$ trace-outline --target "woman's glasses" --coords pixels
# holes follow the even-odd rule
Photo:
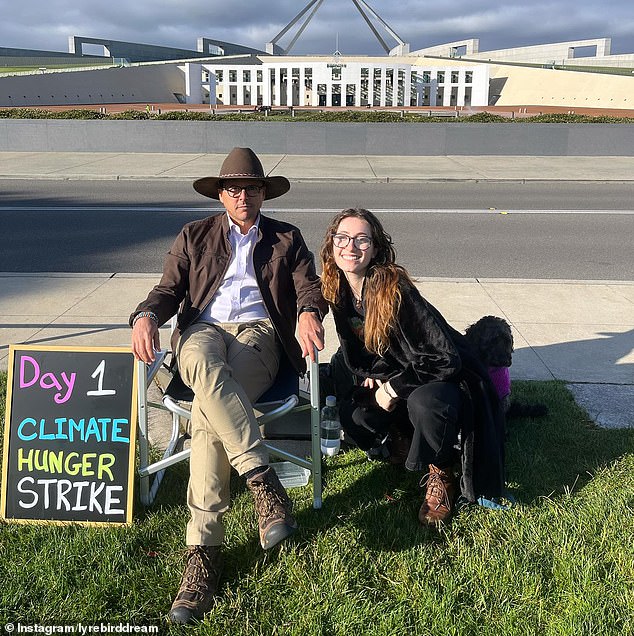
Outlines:
[[[361,235],[354,237],[344,234],[332,234],[333,245],[338,248],[344,248],[348,246],[351,240],[355,247],[363,251],[369,249],[372,244],[372,238],[365,235]]]

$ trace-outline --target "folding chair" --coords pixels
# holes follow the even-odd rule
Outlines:
[[[265,444],[271,455],[275,457],[312,473],[313,485],[313,507],[318,510],[322,504],[322,482],[321,453],[319,435],[319,367],[315,350],[315,362],[309,361],[309,389],[307,398],[300,398],[299,378],[286,357],[282,356],[279,372],[273,385],[254,406],[260,429],[264,428]],[[166,468],[190,457],[190,448],[175,452],[183,436],[181,432],[181,417],[187,421],[191,418],[190,407],[194,394],[175,373],[163,394],[162,403],[148,402],[147,389],[164,363],[168,351],[160,351],[151,366],[139,361],[138,377],[139,465],[138,473],[140,478],[140,500],[145,505],[151,505],[155,499]],[[285,451],[266,440],[266,426],[285,416],[295,416],[301,414],[310,419],[311,457],[307,459]],[[149,464],[148,411],[151,407],[169,411],[172,416],[172,430],[171,437],[162,458],[154,463]],[[285,476],[282,472],[279,479],[287,486],[293,485],[293,474]],[[271,464],[274,468],[280,464]]]

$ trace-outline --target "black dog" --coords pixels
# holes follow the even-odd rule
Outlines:
[[[514,345],[511,327],[504,319],[493,316],[485,316],[466,329],[465,335],[474,352],[488,369],[490,377],[503,404],[507,418],[516,417],[536,417],[546,415],[548,410],[544,404],[523,404],[511,399],[511,385],[509,369],[512,363],[512,356],[514,349]]]

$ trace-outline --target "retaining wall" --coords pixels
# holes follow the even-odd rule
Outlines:
[[[477,155],[583,156],[632,156],[634,152],[634,124],[496,124],[426,123],[416,124],[368,123],[199,122],[150,121],[18,120],[0,120],[0,151],[198,153],[225,153],[235,146],[249,146],[264,154],[327,155],[386,155],[409,156]]]

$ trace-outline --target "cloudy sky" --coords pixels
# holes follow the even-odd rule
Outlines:
[[[307,4],[308,0],[131,0],[126,2],[107,0],[0,0],[3,18],[0,22],[0,46],[62,51],[68,51],[67,39],[69,35],[106,38],[191,49],[195,50],[197,38],[201,36],[242,44],[261,49]],[[412,50],[446,42],[474,37],[480,38],[480,50],[581,39],[604,37],[612,37],[612,53],[634,53],[634,3],[630,0],[527,0],[516,2],[489,0],[455,0],[443,3],[420,0],[366,0],[404,41],[411,42]],[[333,53],[337,46],[342,54],[381,54],[382,50],[351,0],[325,0],[291,52],[300,54]],[[280,44],[288,44],[295,31],[288,33]]]

